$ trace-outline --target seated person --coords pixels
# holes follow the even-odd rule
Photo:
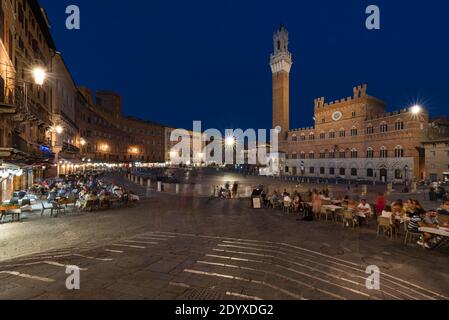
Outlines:
[[[391,206],[386,206],[384,210],[382,211],[381,216],[381,217],[390,219],[390,222],[393,223],[394,216],[393,211]]]
[[[405,215],[405,212],[404,207],[402,207],[398,205],[394,204],[392,208],[393,218],[393,219],[398,218],[399,220],[399,218],[403,219]]]
[[[421,222],[418,223],[418,224],[420,228],[438,228],[439,224],[438,217],[438,215],[436,211],[430,211],[425,214],[424,220],[423,218]],[[423,237],[422,241],[419,241],[418,244],[428,249],[432,248],[429,244],[431,240],[435,237],[435,235],[428,233],[423,233]]]
[[[292,200],[289,194],[287,193],[286,193],[283,199],[284,203],[290,205],[292,202]]]
[[[371,206],[368,204],[366,199],[362,199],[360,204],[357,207],[356,212],[358,215],[359,216],[363,218],[367,218],[371,216],[372,212]]]
[[[356,219],[358,219],[358,220],[360,224],[372,215],[372,210],[370,205],[368,204],[366,199],[362,199],[361,203],[357,206],[355,213]]]

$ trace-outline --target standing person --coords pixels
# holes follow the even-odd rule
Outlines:
[[[379,193],[377,198],[376,201],[376,212],[377,216],[381,216],[382,214],[382,213],[386,207],[386,197],[384,193]]]
[[[232,198],[237,198],[238,190],[238,184],[236,181],[233,185],[232,190]]]
[[[314,192],[312,196],[312,210],[314,214],[318,221],[321,211],[322,201],[320,196],[318,192]]]

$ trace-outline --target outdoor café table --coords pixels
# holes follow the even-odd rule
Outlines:
[[[336,215],[337,211],[340,211],[344,209],[344,208],[339,206],[333,205],[323,205],[322,207],[326,210],[332,212],[332,213],[334,217],[334,219],[336,219]]]
[[[343,207],[338,206],[334,205],[323,205],[323,209],[324,208],[327,210],[334,212],[334,213],[339,210],[343,210]]]
[[[442,228],[444,227],[435,228],[423,227],[419,229],[420,232],[427,233],[439,236],[443,238],[443,239],[436,247],[436,248],[441,246],[449,242],[449,228]]]

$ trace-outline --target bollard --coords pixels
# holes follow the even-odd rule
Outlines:
[[[143,186],[144,184],[144,180],[142,176],[140,179],[140,185]]]
[[[162,192],[162,183],[163,182],[159,181],[157,183],[157,190],[158,192]]]
[[[175,187],[176,193],[177,194],[181,193],[180,192],[180,185],[178,184],[176,184],[176,189]]]
[[[151,179],[148,179],[147,182],[147,189],[151,189]]]

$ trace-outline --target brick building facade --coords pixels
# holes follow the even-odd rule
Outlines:
[[[280,126],[283,130],[280,143],[280,150],[286,153],[286,163],[285,174],[302,177],[357,179],[382,182],[408,182],[425,178],[425,155],[421,142],[426,139],[429,123],[429,116],[426,110],[416,107],[387,112],[386,104],[379,99],[368,95],[366,85],[358,86],[353,89],[353,95],[347,98],[327,103],[323,97],[314,100],[314,125],[311,127],[289,130],[289,105],[285,113],[286,100],[284,89],[281,95],[279,88],[289,89],[287,73],[292,65],[291,55],[288,51],[288,32],[282,27],[276,31],[274,39],[275,52],[270,59],[273,75],[273,127]]]

